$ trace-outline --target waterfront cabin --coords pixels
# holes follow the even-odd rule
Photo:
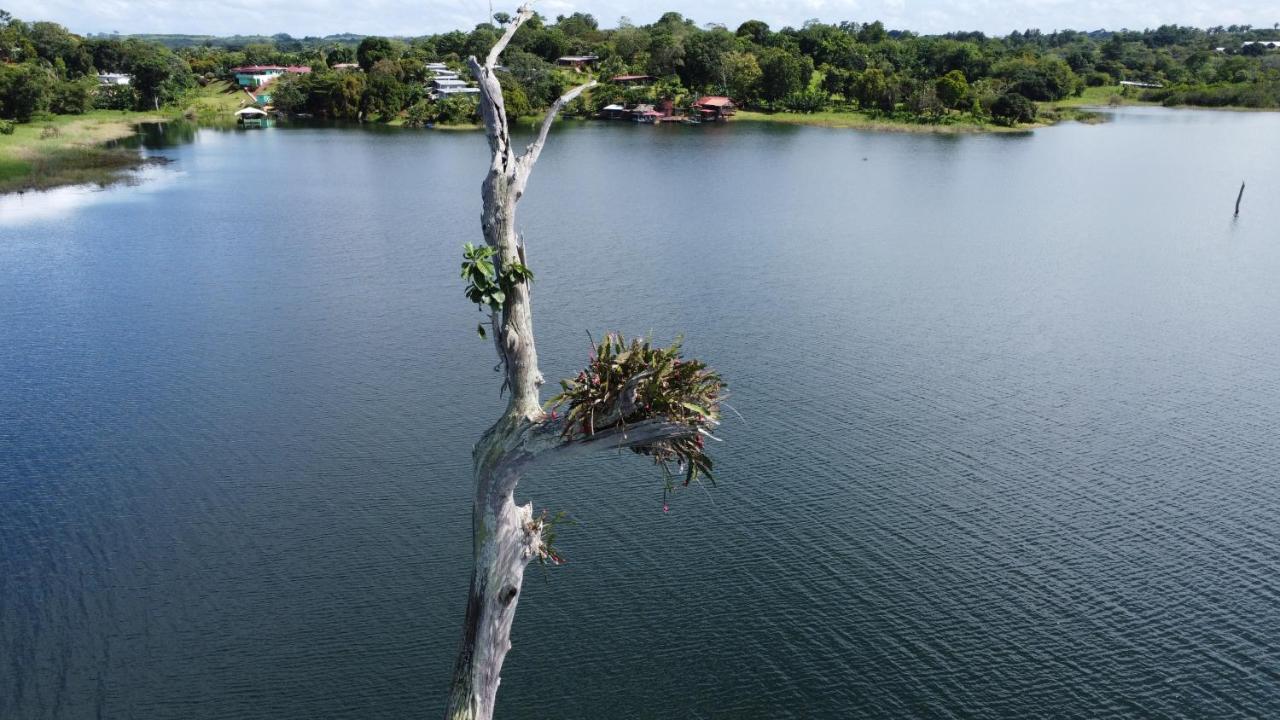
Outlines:
[[[639,123],[652,124],[657,123],[662,116],[662,114],[656,110],[654,106],[650,104],[638,104],[628,112],[632,120]]]
[[[97,79],[100,86],[127,86],[131,84],[132,77],[128,74],[118,73],[98,73]]]
[[[619,120],[628,119],[630,115],[629,111],[621,104],[614,103],[606,106],[600,110],[600,118],[611,120]]]
[[[641,86],[649,84],[654,80],[653,76],[633,74],[616,75],[610,79],[610,83],[626,86]]]
[[[270,115],[267,112],[257,107],[246,107],[239,110],[235,113],[238,123],[246,127],[264,127]]]
[[[694,102],[693,109],[698,115],[702,121],[724,121],[736,113],[736,106],[729,97],[721,96],[705,96]]]
[[[581,72],[585,69],[589,69],[590,65],[599,60],[599,57],[594,55],[580,55],[576,56],[567,56],[559,57],[556,61],[557,65],[574,68],[575,71]]]

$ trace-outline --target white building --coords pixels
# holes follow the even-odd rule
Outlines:
[[[99,85],[106,86],[127,86],[131,84],[131,75],[118,73],[101,73],[97,75]]]
[[[455,78],[436,78],[432,83],[432,93],[433,97],[438,97],[457,94],[477,94],[481,91],[475,87],[469,87],[465,81]]]

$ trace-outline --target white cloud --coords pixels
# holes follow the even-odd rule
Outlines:
[[[733,28],[746,19],[763,19],[773,27],[798,26],[814,16],[828,22],[882,20],[891,27],[930,33],[974,29],[994,33],[1034,27],[1047,31],[1056,29],[1141,28],[1173,23],[1202,26],[1239,23],[1269,26],[1280,19],[1280,6],[1272,0],[1239,0],[1227,6],[1203,0],[1168,0],[1157,3],[1139,0],[969,0],[963,4],[946,0],[662,0],[658,3],[630,0],[542,0],[535,7],[550,17],[578,10],[594,14],[604,26],[611,27],[625,14],[637,24],[651,23],[665,10],[674,10],[700,23],[717,22]],[[488,16],[488,0],[367,0],[361,4],[343,0],[307,0],[291,3],[263,3],[257,0],[231,0],[184,2],[177,0],[100,0],[91,4],[78,0],[7,0],[5,8],[23,20],[54,20],[77,32],[228,34],[273,34],[281,31],[297,36],[352,32],[364,34],[415,35],[459,29],[468,30]],[[510,11],[515,2],[496,0],[494,9]]]

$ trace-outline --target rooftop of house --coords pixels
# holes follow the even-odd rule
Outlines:
[[[244,74],[254,74],[273,71],[280,72],[303,73],[307,73],[311,72],[311,67],[307,66],[289,66],[267,65],[249,65],[231,68],[231,73]]]
[[[593,55],[577,55],[573,56],[563,56],[557,59],[557,62],[592,62],[598,60],[600,57]]]
[[[732,101],[730,98],[723,96],[706,96],[696,101],[695,105],[711,107],[723,107],[733,105]]]
[[[654,78],[650,75],[634,74],[624,74],[615,76],[610,79],[611,82],[624,82],[642,80],[651,80]]]

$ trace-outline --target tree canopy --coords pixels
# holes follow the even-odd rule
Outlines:
[[[702,95],[728,95],[741,107],[774,111],[855,110],[937,121],[963,114],[991,120],[996,101],[1011,93],[1036,101],[1054,102],[1093,87],[1134,80],[1153,87],[1129,91],[1170,104],[1280,108],[1280,52],[1256,41],[1280,38],[1274,29],[1238,25],[1198,28],[1170,25],[1139,31],[1016,31],[1002,38],[969,31],[928,36],[886,27],[882,22],[812,22],[776,29],[761,20],[748,20],[732,30],[713,24],[703,26],[677,12],[664,12],[652,24],[638,25],[625,18],[609,29],[590,14],[578,12],[549,19],[535,14],[511,38],[505,56],[505,93],[519,104],[517,116],[541,112],[582,76],[555,63],[564,55],[595,55],[602,86],[568,109],[594,110],[611,102],[688,102]],[[50,21],[24,22],[0,11],[0,117],[20,119],[46,111],[73,112],[87,106],[148,108],[174,102],[196,83],[228,78],[230,69],[243,64],[308,65],[316,78],[282,80],[274,92],[277,105],[332,117],[395,118],[427,98],[427,62],[444,62],[459,72],[467,55],[484,56],[513,16],[502,13],[470,29],[415,37],[340,36],[295,38],[286,34],[216,38],[197,36],[81,37]],[[82,92],[77,82],[101,72],[129,73],[135,78],[131,88]],[[648,75],[657,79],[645,88],[620,88],[607,82],[614,75]],[[341,76],[329,68],[356,61],[361,69],[358,78]]]

